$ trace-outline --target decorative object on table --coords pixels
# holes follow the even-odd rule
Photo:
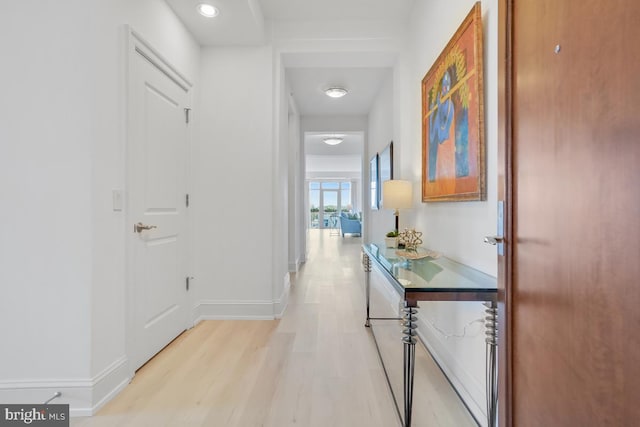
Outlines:
[[[387,248],[394,248],[398,247],[398,237],[399,233],[395,230],[387,233],[385,239],[385,244]]]
[[[379,181],[382,186],[382,192],[380,196],[379,205],[381,206],[385,206],[384,201],[384,184],[386,181],[393,180],[394,173],[393,172],[393,142],[391,142],[379,153]],[[396,228],[397,231],[397,225]]]
[[[373,210],[379,210],[379,198],[380,194],[379,175],[378,171],[379,157],[377,153],[371,158],[370,163],[370,176],[369,174],[370,182],[370,208]]]
[[[382,183],[383,187],[383,207],[387,209],[394,209],[395,221],[395,230],[399,230],[399,209],[407,209],[412,207],[412,185],[411,181],[403,180],[389,180]]]
[[[414,229],[406,229],[399,234],[399,240],[403,242],[407,252],[417,252],[417,249],[423,242],[421,238],[423,233],[419,232]]]
[[[395,251],[396,255],[402,258],[414,260],[425,258],[429,257],[430,258],[436,259],[440,257],[440,253],[422,248],[418,248],[415,250],[403,250],[399,249]]]
[[[422,202],[439,201],[486,200],[486,176],[484,135],[483,60],[482,19],[480,2],[477,2],[433,65],[422,80],[422,117],[423,121],[422,142]]]

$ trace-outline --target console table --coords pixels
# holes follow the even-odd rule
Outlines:
[[[364,244],[362,258],[365,274],[366,304],[366,328],[371,326],[370,320],[402,320],[404,355],[403,359],[404,403],[404,419],[400,417],[403,427],[410,427],[412,418],[413,390],[417,320],[418,301],[477,301],[484,302],[487,308],[485,317],[487,356],[486,380],[487,388],[487,411],[488,425],[492,427],[496,425],[497,385],[496,353],[497,339],[497,281],[493,277],[444,257],[432,258],[408,259],[398,256],[395,249],[389,249],[379,244]],[[404,318],[380,318],[370,317],[370,275],[372,263],[376,264],[386,279],[400,295],[404,302]],[[386,369],[378,348],[379,355],[386,375]],[[400,416],[398,401],[395,401],[396,407]],[[422,247],[417,250],[427,252]]]

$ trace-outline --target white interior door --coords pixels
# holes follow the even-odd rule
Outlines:
[[[186,329],[188,316],[186,280],[186,163],[188,147],[188,126],[185,112],[189,98],[188,86],[184,85],[158,62],[154,65],[152,55],[144,50],[132,49],[131,54],[129,92],[130,99],[129,130],[129,191],[131,239],[131,276],[133,289],[132,320],[134,326],[131,355],[134,370],[139,368],[178,335]]]

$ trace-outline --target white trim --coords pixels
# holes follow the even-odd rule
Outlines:
[[[93,394],[91,411],[90,415],[94,414],[103,406],[112,399],[126,387],[133,378],[128,373],[128,362],[127,357],[123,355],[93,378]]]
[[[172,65],[170,61],[155,49],[152,46],[142,35],[129,26],[125,26],[132,37],[132,41],[135,39],[133,47],[135,51],[136,47],[140,48],[145,57],[153,63],[158,68],[167,75],[186,91],[188,91],[194,84]],[[160,64],[153,60],[155,59],[159,60]],[[149,58],[149,54],[153,55],[151,59]]]
[[[292,273],[298,273],[302,263],[300,257],[298,257],[295,261],[294,263],[289,263],[289,272]]]
[[[274,302],[266,300],[261,301],[231,300],[201,300],[194,309],[194,326],[204,320],[274,320]]]
[[[287,307],[288,303],[291,284],[290,275],[288,272],[284,277],[284,282],[283,291],[280,297],[274,301],[274,318],[278,319],[282,318]]]
[[[283,292],[278,298],[272,301],[268,300],[201,300],[193,307],[193,327],[204,320],[272,320],[281,318],[286,310],[288,302],[291,284],[290,281],[290,274],[286,272],[284,279]]]
[[[126,356],[122,356],[95,376],[88,379],[36,379],[5,381],[0,381],[0,401],[4,403],[42,403],[52,397],[57,392],[62,392],[61,396],[51,403],[65,403],[70,405],[70,416],[90,416],[94,414],[107,402],[120,392],[132,379],[126,374],[127,366],[127,360]]]

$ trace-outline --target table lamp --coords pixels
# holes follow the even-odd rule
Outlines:
[[[383,182],[382,193],[382,203],[384,208],[389,209],[394,209],[395,221],[395,230],[399,231],[399,209],[406,209],[412,207],[412,185],[411,181],[401,180],[390,180]]]

